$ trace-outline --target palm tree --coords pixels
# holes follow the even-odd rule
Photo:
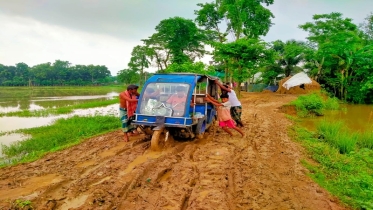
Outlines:
[[[293,73],[297,73],[304,70],[298,65],[301,64],[303,60],[304,61],[305,56],[304,52],[307,47],[306,43],[302,41],[290,40],[286,41],[285,43],[280,40],[276,40],[278,41],[273,42],[273,47],[272,45],[273,50],[277,53],[278,57],[276,60],[276,65],[281,68],[282,68],[285,75],[287,77]]]

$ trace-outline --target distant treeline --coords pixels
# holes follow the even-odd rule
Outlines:
[[[52,65],[51,62],[39,64],[31,67],[24,63],[18,63],[14,66],[7,66],[0,64],[0,86],[47,86],[80,85],[99,85],[113,83],[117,77],[113,77],[107,67],[103,65],[77,65],[73,66],[67,61],[56,60]]]

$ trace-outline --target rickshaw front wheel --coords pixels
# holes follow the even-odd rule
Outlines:
[[[160,136],[163,131],[164,130],[155,130],[153,133],[151,141],[151,150],[156,151],[158,151],[160,149],[159,146],[159,140]]]

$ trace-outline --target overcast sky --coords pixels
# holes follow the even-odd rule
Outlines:
[[[195,19],[194,10],[198,9],[197,3],[204,3],[213,1],[195,0],[0,0],[0,64],[7,65],[14,65],[22,61],[30,66],[48,62],[52,63],[57,59],[71,62],[73,66],[78,64],[87,65],[104,65],[108,67],[114,77],[119,70],[127,68],[133,47],[142,44],[140,40],[149,37],[155,32],[154,28],[161,20],[177,16],[189,19]],[[262,38],[266,41],[273,41],[279,39],[285,41],[291,39],[304,40],[308,34],[297,28],[299,24],[312,21],[312,15],[336,12],[341,12],[346,17],[352,18],[354,23],[359,24],[373,11],[373,0],[276,0],[269,8],[275,16],[273,20],[274,24],[267,35]]]

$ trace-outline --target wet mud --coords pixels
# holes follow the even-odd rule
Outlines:
[[[246,136],[242,138],[235,130],[233,138],[216,127],[204,136],[205,138],[187,142],[177,142],[170,137],[159,151],[151,151],[150,146],[150,139],[144,135],[131,138],[130,142],[124,142],[120,130],[86,140],[84,143],[62,151],[50,154],[37,161],[12,167],[0,169],[0,209],[18,209],[17,201],[30,201],[33,209],[201,209],[345,209],[337,200],[317,185],[306,175],[308,171],[299,163],[305,157],[300,146],[293,142],[287,134],[287,129],[291,123],[280,110],[281,106],[296,98],[292,95],[253,93],[242,93],[243,115]]]

